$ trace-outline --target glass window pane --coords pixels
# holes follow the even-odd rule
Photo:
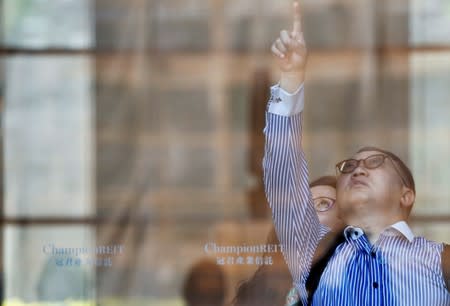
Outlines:
[[[61,48],[86,48],[91,46],[93,40],[91,29],[92,25],[90,13],[91,0],[74,0],[54,1],[32,0],[2,0],[2,10],[3,14],[2,19],[3,44],[11,47],[32,48],[46,48],[50,47]]]
[[[412,223],[412,229],[415,235],[419,236],[423,236],[429,239],[440,242],[443,241],[448,243],[450,235],[450,224],[447,222],[427,222],[423,223]]]
[[[450,114],[450,106],[448,99],[450,91],[450,52],[442,53],[422,53],[412,54],[411,61],[412,74],[411,87],[411,151],[412,169],[416,179],[417,193],[415,212],[419,214],[448,215],[450,206],[450,191],[448,187],[450,180],[450,132],[448,121],[448,114]]]
[[[410,23],[410,40],[413,45],[443,45],[450,46],[450,1],[446,0],[429,0],[425,1],[421,0],[412,0],[410,7],[411,14]]]
[[[91,66],[90,59],[84,56],[74,57],[61,56],[57,57],[47,56],[39,57],[19,56],[6,59],[6,80],[4,118],[3,124],[4,142],[5,199],[4,212],[6,216],[90,216],[94,210],[92,203],[93,198],[92,183],[94,170],[92,157],[93,143],[92,134],[93,124],[92,120],[93,112],[91,97]]]
[[[33,226],[29,227],[7,226],[4,230],[4,266],[5,300],[18,299],[25,302],[46,301],[62,301],[70,298],[76,300],[90,300],[95,297],[95,279],[96,259],[108,258],[108,255],[96,255],[94,244],[95,233],[92,228],[85,226]]]
[[[187,1],[173,0],[165,1],[157,1],[158,5],[152,8],[154,13],[153,18],[156,22],[152,23],[154,29],[156,48],[163,50],[185,50],[198,51],[207,50],[211,43],[212,36],[210,22],[214,15],[210,8],[217,4],[201,0],[191,0]]]

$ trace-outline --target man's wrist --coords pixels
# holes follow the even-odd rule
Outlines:
[[[299,71],[301,72],[282,72],[280,78],[279,86],[284,90],[289,93],[294,93],[304,81],[305,77],[305,72],[303,71]]]
[[[271,97],[268,104],[267,112],[275,114],[282,116],[291,116],[302,112],[304,105],[304,96],[303,83],[291,93],[290,93],[283,89],[278,84],[271,87]]]

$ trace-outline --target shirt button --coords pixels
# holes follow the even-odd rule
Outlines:
[[[378,283],[377,282],[373,282],[373,286],[376,290],[378,287]]]
[[[372,258],[376,258],[376,252],[373,251],[370,253]]]

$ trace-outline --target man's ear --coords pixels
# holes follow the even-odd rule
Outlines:
[[[407,208],[410,210],[412,207],[415,201],[415,193],[410,188],[403,186],[402,195],[400,199],[400,204],[401,202],[402,207]]]

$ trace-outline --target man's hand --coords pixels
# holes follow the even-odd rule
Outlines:
[[[294,15],[293,26],[293,30],[290,32],[286,30],[282,30],[280,33],[280,37],[276,39],[272,45],[271,50],[276,59],[281,72],[280,87],[289,92],[292,92],[296,90],[304,80],[305,71],[307,59],[307,50],[303,35],[300,8],[299,4],[296,0],[293,4]]]

